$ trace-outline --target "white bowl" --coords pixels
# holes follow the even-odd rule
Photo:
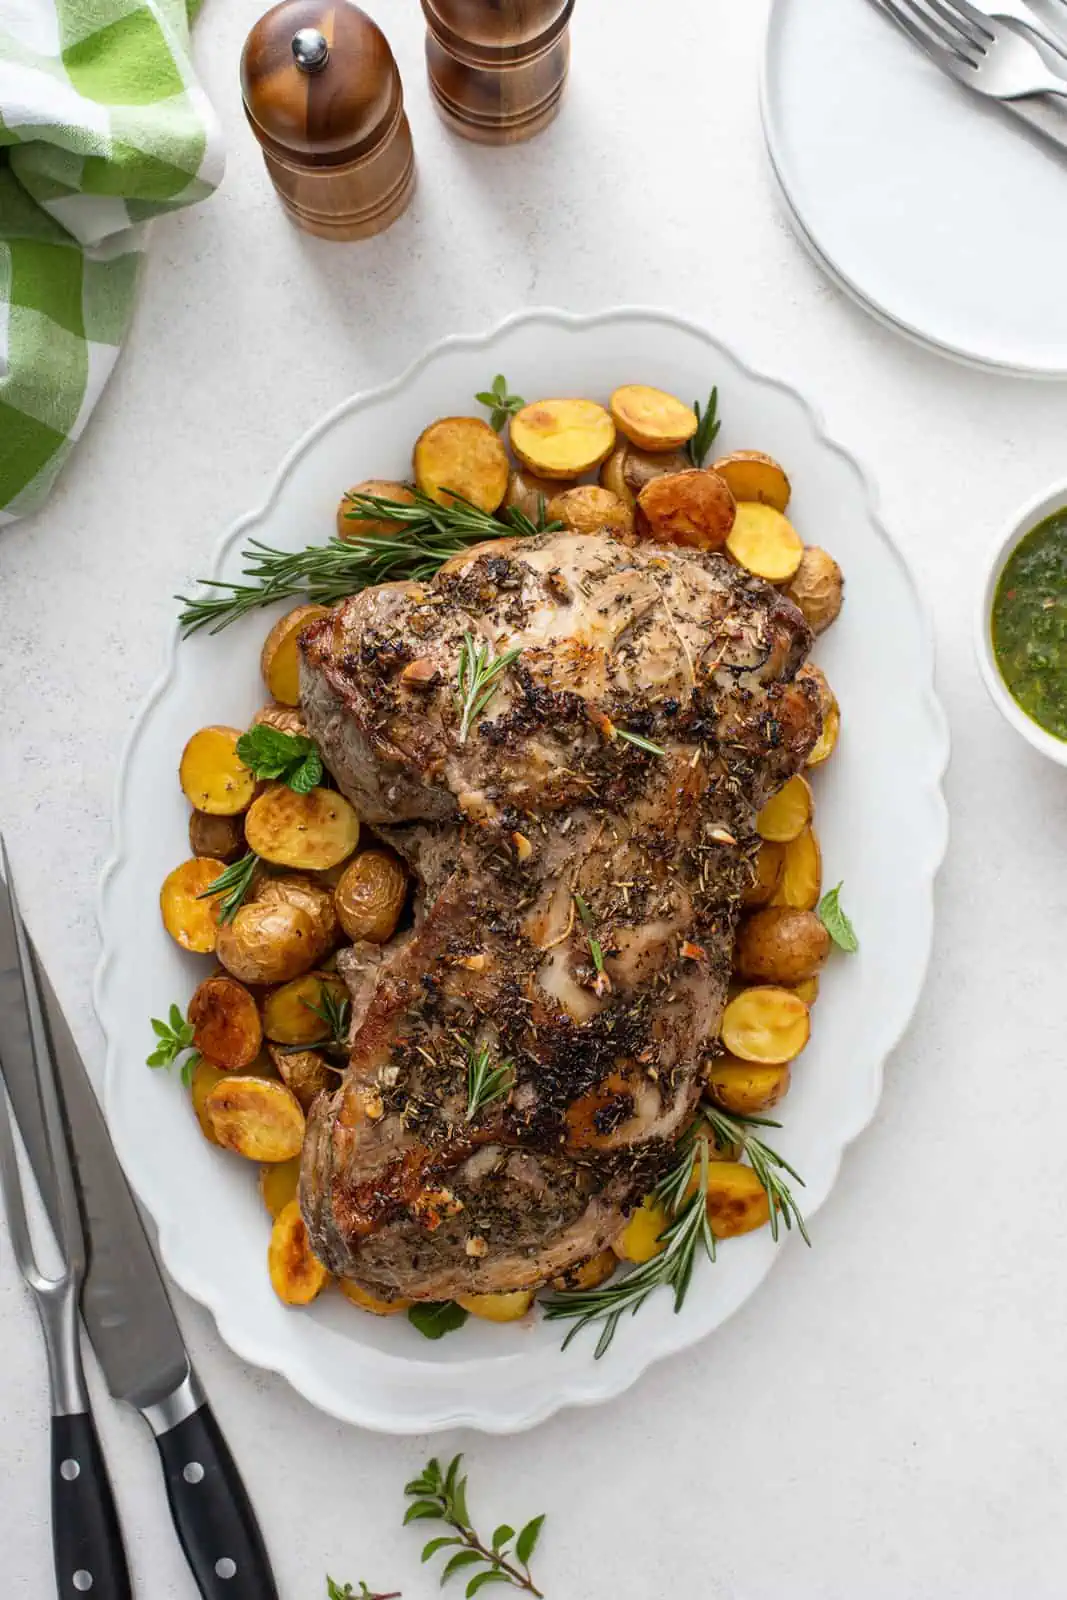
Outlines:
[[[1030,502],[1011,521],[998,538],[989,556],[980,593],[975,626],[975,643],[980,670],[991,699],[1011,726],[1038,751],[1061,766],[1067,766],[1067,742],[1048,732],[1032,719],[1016,700],[1004,680],[994,653],[992,637],[992,612],[998,584],[1007,562],[1023,538],[1047,517],[1067,507],[1067,482],[1061,481]]]

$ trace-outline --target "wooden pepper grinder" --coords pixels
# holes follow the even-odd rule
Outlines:
[[[279,196],[294,222],[306,231],[327,239],[350,240],[368,237],[387,228],[409,204],[415,181],[414,155],[398,71],[390,47],[377,25],[349,0],[284,0],[263,15],[248,35],[242,55],[241,74],[244,108]]]
[[[569,26],[574,0],[421,0],[427,23],[427,63],[431,87],[442,115],[453,130],[469,139],[490,144],[505,144],[527,139],[546,127],[558,110],[569,65]]]

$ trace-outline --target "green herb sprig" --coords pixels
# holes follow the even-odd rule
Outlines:
[[[859,941],[852,924],[840,903],[840,893],[844,883],[839,883],[836,887],[826,893],[818,903],[816,914],[827,930],[835,944],[846,953],[856,953],[859,948]]]
[[[469,1043],[467,1065],[467,1108],[465,1120],[470,1123],[484,1107],[505,1096],[514,1083],[515,1071],[513,1062],[507,1059],[492,1066],[489,1045],[484,1043],[476,1048],[473,1043]]]
[[[693,408],[698,424],[696,432],[686,445],[686,452],[694,467],[702,468],[722,427],[718,415],[718,390],[715,386],[710,393],[706,408],[702,409],[699,401],[694,402]]]
[[[499,432],[512,415],[521,410],[526,403],[521,396],[509,394],[506,378],[500,373],[494,379],[491,390],[480,392],[474,398],[491,411],[490,424],[495,431]]]
[[[768,1198],[770,1209],[769,1225],[775,1242],[779,1237],[779,1218],[789,1230],[795,1224],[801,1236],[810,1247],[811,1242],[802,1213],[781,1173],[785,1173],[803,1187],[804,1179],[785,1159],[749,1130],[754,1127],[780,1128],[781,1124],[774,1120],[753,1115],[728,1115],[706,1100],[701,1107],[701,1113],[714,1133],[720,1145],[739,1145],[752,1167]]]
[[[157,1018],[150,1019],[150,1024],[159,1042],[156,1047],[146,1058],[146,1064],[153,1069],[168,1069],[186,1055],[180,1066],[180,1077],[184,1086],[189,1088],[196,1066],[202,1057],[193,1047],[194,1027],[183,1016],[177,1004],[171,1004],[167,1022]]]
[[[320,1002],[301,997],[301,1004],[322,1021],[327,1031],[324,1037],[303,1043],[275,1045],[275,1049],[282,1054],[301,1054],[309,1050],[342,1055],[347,1062],[349,1051],[348,1037],[351,1008],[350,998],[346,996],[339,998],[332,987],[326,983],[320,983]]]
[[[327,1600],[402,1600],[401,1592],[380,1593],[372,1591],[362,1579],[358,1591],[352,1588],[351,1584],[346,1583],[343,1588],[331,1577],[327,1576]]]
[[[196,899],[220,898],[219,915],[220,923],[226,924],[232,921],[250,890],[260,858],[256,853],[251,851],[226,868]]]
[[[521,647],[512,648],[498,656],[493,653],[493,647],[487,640],[476,644],[471,632],[465,632],[457,666],[457,686],[454,698],[460,717],[458,740],[461,745],[466,744],[471,727],[479,718],[498,691],[502,675],[521,654]]]
[[[546,521],[542,507],[536,523],[515,507],[492,516],[459,495],[443,506],[416,489],[410,502],[356,493],[347,494],[347,518],[353,525],[352,534],[294,552],[278,549],[251,539],[242,554],[245,583],[201,579],[201,594],[176,596],[183,606],[178,619],[185,638],[207,627],[214,634],[255,609],[298,596],[327,607],[366,587],[401,578],[420,580],[431,577],[445,561],[477,543],[500,537],[527,537],[561,528],[561,523]],[[399,524],[396,534],[360,534],[359,524],[383,520]]]
[[[410,1307],[407,1314],[409,1322],[426,1338],[435,1341],[462,1327],[468,1319],[468,1312],[453,1301],[421,1302]]]
[[[623,728],[615,727],[615,736],[623,740],[646,753],[659,757],[664,757],[667,753],[665,748],[644,736]]]
[[[306,736],[291,734],[264,724],[257,724],[241,735],[236,744],[237,757],[259,779],[281,781],[297,793],[306,794],[321,781],[324,769],[321,755],[314,741]]]
[[[441,1551],[452,1550],[441,1572],[442,1585],[457,1573],[469,1574],[465,1594],[470,1600],[489,1584],[504,1583],[543,1600],[542,1591],[535,1585],[529,1566],[546,1518],[542,1514],[525,1523],[519,1532],[506,1523],[496,1529],[489,1544],[482,1541],[474,1529],[467,1506],[467,1477],[460,1474],[462,1455],[457,1455],[443,1472],[438,1459],[430,1459],[421,1475],[405,1485],[405,1493],[411,1501],[404,1518],[405,1525],[429,1519],[444,1522],[454,1532],[430,1540],[421,1551],[424,1564]]]
[[[591,909],[582,895],[574,890],[572,897],[584,930],[590,954],[597,976],[595,991],[599,997],[610,991],[611,984],[610,978],[606,971],[603,949],[595,930],[595,923]]]

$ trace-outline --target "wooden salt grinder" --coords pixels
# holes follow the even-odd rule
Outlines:
[[[409,204],[415,181],[414,155],[398,71],[388,43],[376,24],[349,0],[282,0],[257,21],[246,41],[240,65],[245,112],[283,205],[299,228],[330,240],[367,238],[387,228]]]
[[[442,116],[454,131],[471,140],[489,144],[505,144],[527,139],[546,127],[558,110],[569,65],[569,24],[575,0],[421,0],[427,23],[427,64],[431,88]]]

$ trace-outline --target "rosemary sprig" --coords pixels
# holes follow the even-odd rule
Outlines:
[[[616,736],[648,754],[662,757],[667,754],[665,748],[642,735],[616,726],[615,731]]]
[[[219,911],[219,920],[222,924],[231,922],[242,904],[252,884],[256,868],[260,859],[256,853],[251,851],[226,868],[197,898],[203,899],[221,896]]]
[[[457,1454],[444,1472],[436,1458],[430,1460],[420,1476],[405,1485],[405,1493],[412,1501],[403,1520],[405,1525],[422,1520],[443,1521],[454,1533],[432,1539],[423,1547],[422,1562],[428,1562],[438,1551],[453,1550],[441,1573],[442,1585],[455,1574],[475,1567],[480,1568],[467,1582],[465,1593],[469,1600],[490,1583],[506,1583],[542,1600],[542,1593],[534,1583],[529,1566],[545,1520],[544,1514],[529,1520],[518,1533],[507,1523],[497,1527],[488,1546],[481,1540],[472,1525],[467,1506],[467,1477],[460,1475],[462,1456]]]
[[[401,1591],[394,1591],[387,1594],[373,1592],[362,1579],[358,1590],[354,1590],[350,1584],[346,1583],[343,1588],[327,1575],[327,1600],[402,1600]]]
[[[521,647],[515,647],[498,656],[493,653],[493,646],[487,642],[476,644],[472,633],[466,632],[461,646],[457,670],[457,688],[454,697],[457,710],[460,714],[459,744],[465,744],[472,726],[479,718],[499,689],[501,676],[521,654]]]
[[[576,891],[572,891],[572,896],[586,935],[587,943],[597,976],[594,988],[598,998],[611,990],[611,980],[606,971],[602,946],[595,932],[595,922],[590,908],[584,897]]]
[[[321,755],[314,741],[306,736],[290,734],[265,724],[257,724],[239,737],[236,743],[237,756],[257,778],[280,781],[298,793],[307,793],[321,781],[324,769]]]
[[[185,638],[206,627],[214,634],[252,610],[300,595],[317,604],[330,605],[366,587],[399,578],[428,579],[447,560],[476,543],[503,536],[529,536],[558,529],[561,523],[545,521],[543,509],[535,522],[513,507],[492,516],[458,495],[443,506],[416,489],[410,503],[364,494],[349,493],[347,518],[354,524],[352,535],[293,552],[280,550],[251,539],[242,554],[245,583],[201,579],[201,594],[176,596],[183,606],[178,618]],[[399,532],[389,535],[359,533],[359,523],[384,520],[401,525]]]
[[[653,1191],[671,1219],[661,1236],[663,1251],[616,1282],[594,1290],[570,1291],[548,1297],[542,1304],[546,1320],[571,1320],[574,1324],[564,1340],[563,1349],[588,1326],[603,1323],[594,1358],[600,1359],[610,1346],[624,1313],[635,1314],[657,1287],[672,1289],[676,1314],[683,1307],[700,1251],[714,1262],[716,1246],[706,1206],[710,1164],[708,1138],[702,1134],[691,1141],[678,1162]],[[690,1193],[694,1175],[698,1181]]]
[[[302,997],[301,1004],[322,1021],[328,1032],[324,1038],[304,1043],[276,1045],[278,1052],[284,1054],[299,1054],[311,1050],[329,1053],[341,1052],[347,1061],[348,1052],[348,1034],[351,1006],[350,1000],[347,996],[340,999],[328,984],[322,983],[320,987],[320,1004]]]
[[[200,1053],[193,1048],[194,1027],[183,1016],[177,1004],[171,1004],[167,1022],[157,1018],[150,1019],[150,1024],[159,1042],[146,1059],[146,1064],[153,1069],[163,1068],[168,1069],[186,1052],[190,1052],[181,1063],[180,1074],[183,1085],[188,1088],[191,1084],[193,1072],[200,1059]]]
[[[465,1120],[469,1123],[487,1105],[507,1094],[514,1082],[514,1063],[510,1060],[504,1060],[495,1066],[491,1065],[489,1046],[484,1043],[477,1049],[472,1042],[468,1044],[467,1075],[467,1108]]]
[[[474,399],[491,411],[490,424],[495,431],[499,432],[512,415],[522,409],[526,402],[521,396],[509,394],[506,378],[499,373],[494,379],[491,389],[477,394]]]
[[[695,467],[702,467],[722,427],[718,417],[718,390],[715,386],[711,391],[706,408],[702,410],[699,400],[694,403],[693,408],[698,421],[697,430],[686,446],[686,453]]]
[[[770,1204],[770,1227],[773,1239],[779,1239],[779,1216],[789,1230],[795,1223],[801,1236],[810,1247],[811,1242],[802,1213],[781,1173],[786,1173],[803,1187],[804,1181],[796,1170],[780,1155],[749,1130],[753,1127],[781,1128],[781,1124],[774,1120],[753,1115],[728,1115],[706,1100],[701,1105],[701,1113],[721,1144],[738,1144],[747,1158],[766,1193]]]

